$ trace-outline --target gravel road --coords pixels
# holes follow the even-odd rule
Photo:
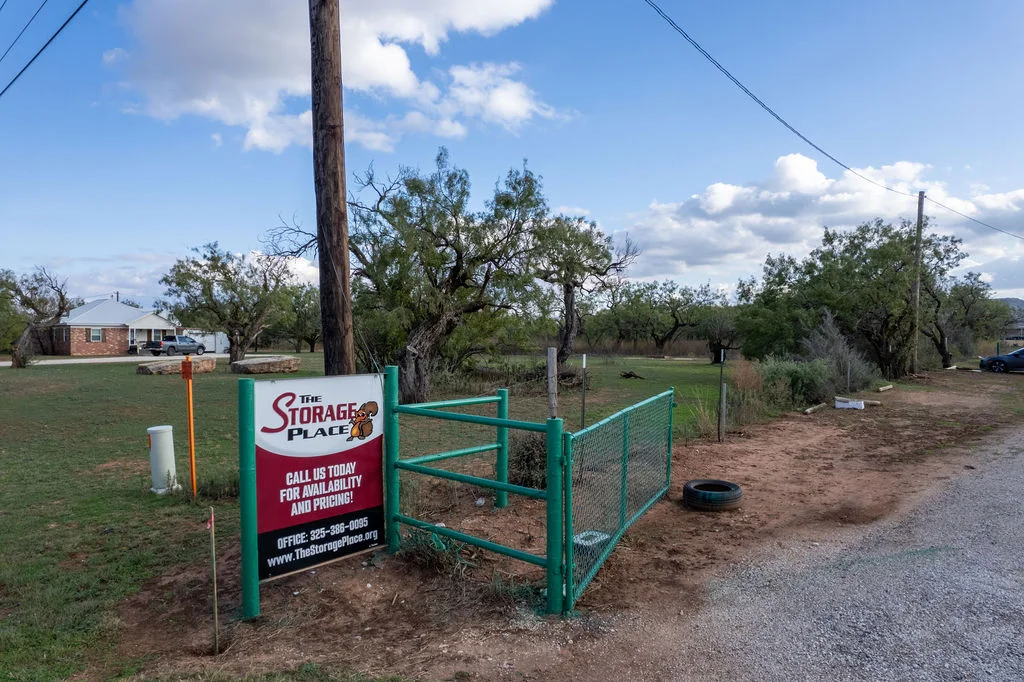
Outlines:
[[[972,448],[976,467],[926,498],[920,506],[897,520],[875,524],[843,544],[807,543],[764,562],[752,564],[727,579],[712,583],[707,604],[689,630],[678,633],[676,658],[665,662],[658,679],[756,680],[1024,680],[1024,450],[1024,429],[1001,433]]]

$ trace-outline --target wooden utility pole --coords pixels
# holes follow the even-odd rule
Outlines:
[[[922,263],[922,238],[925,191],[919,191],[918,198],[918,209],[916,229],[915,266],[915,281],[913,291],[914,319],[913,334],[913,351],[911,373],[916,375],[918,371],[918,362],[920,322],[920,294]]]
[[[309,0],[314,181],[316,197],[317,239],[319,258],[320,293],[325,376],[353,374],[355,370],[355,355],[353,335],[346,199],[339,0]]]

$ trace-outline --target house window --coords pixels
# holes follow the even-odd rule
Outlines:
[[[162,340],[161,330],[157,329],[153,329],[151,332],[151,341],[157,341]]]
[[[63,330],[63,341],[67,343],[69,336],[69,331],[68,327],[64,327]]]
[[[91,328],[89,342],[103,342],[103,332],[102,328]]]
[[[129,344],[130,346],[135,345],[136,341],[136,330],[134,329],[130,329],[129,332]]]

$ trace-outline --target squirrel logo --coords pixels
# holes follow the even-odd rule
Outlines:
[[[372,418],[378,414],[378,404],[374,401],[370,401],[362,405],[355,414],[350,421],[351,428],[350,435],[346,441],[351,441],[356,438],[364,440],[372,434],[373,428]]]

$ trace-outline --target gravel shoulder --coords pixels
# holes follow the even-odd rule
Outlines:
[[[662,679],[743,680],[1024,680],[1024,561],[1019,550],[1024,539],[1024,428],[998,434],[969,450],[977,463],[898,520],[871,525],[858,539],[805,543],[709,584],[706,605],[676,637],[662,630],[678,652],[657,676]]]

